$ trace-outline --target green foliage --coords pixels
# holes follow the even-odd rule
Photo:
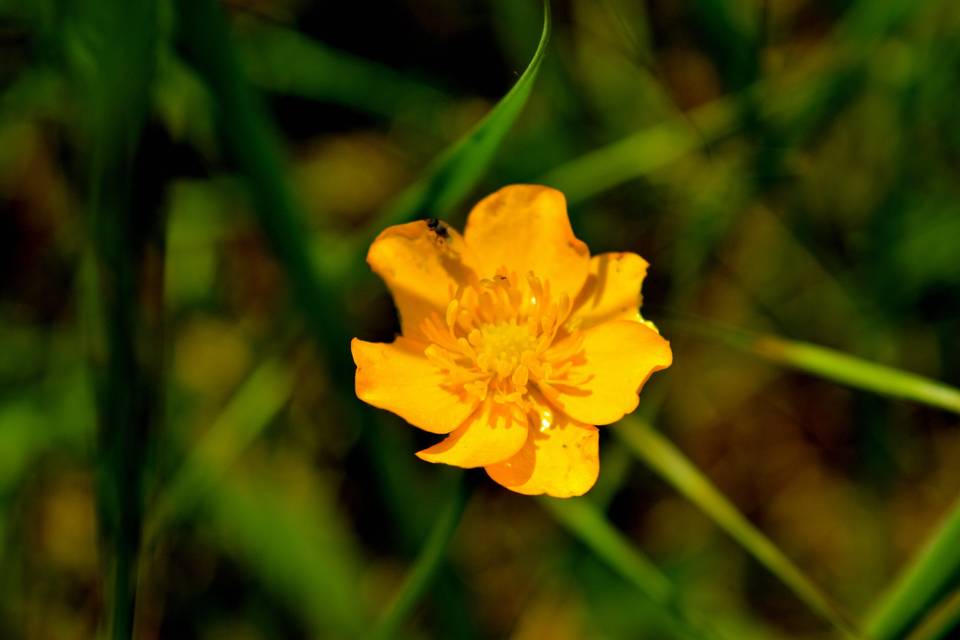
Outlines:
[[[703,617],[686,609],[674,587],[664,575],[641,553],[632,547],[629,541],[609,523],[601,511],[586,498],[563,500],[552,498],[542,498],[541,503],[559,522],[647,598],[660,608],[662,613],[672,618],[678,634],[695,638],[717,638],[716,632],[707,626]]]
[[[960,19],[951,0],[827,3],[655,3],[621,0],[526,3],[347,3],[343,21],[310,2],[12,1],[0,2],[0,184],[3,275],[0,305],[0,637],[591,637],[936,639],[954,637],[960,623],[960,513],[956,414],[960,413],[960,264],[958,260]],[[550,184],[565,192],[576,232],[595,251],[637,251],[651,262],[643,312],[672,342],[676,362],[643,389],[638,414],[602,430],[601,477],[590,496],[563,501],[507,494],[478,471],[448,473],[412,457],[429,439],[355,399],[350,338],[390,340],[397,329],[388,295],[362,262],[370,239],[388,225],[428,216],[462,219],[475,197],[517,181]]]

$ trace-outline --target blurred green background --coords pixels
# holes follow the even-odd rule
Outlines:
[[[710,516],[670,485],[671,458],[651,465],[624,424],[603,430],[600,481],[586,498],[561,504],[509,493],[476,471],[465,474],[420,462],[412,453],[434,440],[353,397],[349,337],[388,342],[399,329],[390,296],[361,260],[371,237],[392,222],[436,215],[460,228],[472,202],[507,183],[544,182],[567,193],[574,230],[593,251],[633,250],[651,262],[643,310],[673,344],[675,365],[652,380],[641,397],[640,419],[666,436],[744,516],[874,638],[904,637],[922,619],[947,638],[960,615],[960,524],[939,528],[960,494],[960,398],[955,389],[815,353],[756,335],[811,343],[955,386],[960,382],[960,11],[954,0],[749,0],[558,0],[552,4],[552,35],[531,66],[544,23],[543,6],[532,0],[272,1],[0,0],[0,638],[355,638],[377,633],[407,638],[833,638],[838,631]],[[938,530],[942,544],[899,596],[897,622],[866,622],[891,583]],[[428,540],[421,562],[422,591],[405,578]]]

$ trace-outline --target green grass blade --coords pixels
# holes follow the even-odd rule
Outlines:
[[[873,640],[891,640],[899,637],[940,599],[950,588],[955,588],[960,581],[960,501],[959,499],[941,525],[894,584],[870,616],[865,629]]]
[[[440,568],[445,554],[458,527],[467,499],[467,491],[463,483],[462,474],[458,474],[452,497],[435,522],[412,568],[408,574],[402,586],[369,636],[372,640],[387,640],[396,636],[402,624],[409,616],[436,576]]]
[[[945,599],[927,618],[923,620],[909,636],[906,640],[939,640],[949,637],[948,634],[960,628],[960,590],[957,590]]]
[[[152,0],[63,3],[64,14],[62,40],[75,46],[64,46],[81,93],[80,147],[89,176],[88,212],[99,287],[96,292],[96,319],[91,322],[98,415],[97,502],[100,534],[103,545],[108,637],[123,640],[133,637],[148,446],[157,423],[161,384],[163,283],[150,268],[163,265],[162,219],[134,185],[141,184],[143,175],[137,175],[137,151],[148,108],[158,41],[158,8]]]
[[[648,558],[636,549],[623,534],[613,527],[596,505],[586,498],[567,499],[540,498],[541,505],[563,526],[590,549],[613,570],[624,578],[673,619],[686,634],[693,638],[720,638],[705,622],[704,618],[689,611],[683,606],[673,585]]]
[[[806,343],[789,341],[777,337],[765,336],[754,339],[749,347],[755,353],[773,361],[844,384],[885,395],[911,400],[960,414],[960,390],[909,372],[859,359],[841,352]]]
[[[764,535],[752,525],[676,447],[647,424],[634,417],[619,422],[614,431],[641,460],[705,513],[784,583],[808,606],[847,638],[859,638],[860,634],[835,604]]]
[[[433,216],[440,217],[448,215],[469,193],[488,167],[501,143],[521,112],[531,92],[546,52],[551,33],[551,14],[549,0],[543,0],[544,14],[542,33],[534,55],[526,69],[512,88],[474,128],[445,151],[427,168],[423,177],[405,190],[387,207],[371,226],[373,236],[387,226],[418,217]]]
[[[713,327],[705,328],[684,322],[685,327],[739,349],[764,358],[776,363],[846,385],[875,393],[913,401],[960,414],[960,390],[936,381],[891,367],[866,361],[838,351],[807,343],[788,340],[774,336],[753,334],[745,331]]]

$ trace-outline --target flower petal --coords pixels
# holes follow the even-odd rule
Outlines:
[[[590,273],[580,293],[574,303],[571,317],[574,321],[579,320],[582,329],[610,320],[641,320],[639,309],[642,301],[641,286],[647,271],[648,263],[639,255],[632,253],[606,253],[592,257],[590,265]]]
[[[589,424],[600,425],[611,424],[637,408],[640,388],[653,372],[666,368],[672,363],[672,353],[668,342],[647,325],[627,320],[619,320],[600,324],[585,331],[581,352],[575,356],[571,375],[585,377],[585,381],[572,385],[552,384],[558,394],[550,399],[558,408],[575,419]]]
[[[487,465],[510,458],[523,446],[528,436],[528,423],[526,415],[516,407],[496,403],[488,401],[459,427],[444,440],[429,448],[418,452],[417,456],[430,462],[447,464],[467,468],[472,468]]]
[[[470,213],[464,234],[465,241],[478,260],[478,275],[482,278],[491,278],[502,265],[524,278],[530,270],[537,276],[548,281],[555,297],[565,293],[573,300],[583,285],[589,270],[589,251],[586,245],[574,236],[567,214],[565,198],[561,192],[550,188],[533,185],[514,185],[503,188],[480,201]]]
[[[389,227],[378,236],[369,249],[367,260],[371,267],[385,282],[391,291],[400,316],[403,335],[420,338],[421,334],[419,327],[423,319],[435,311],[442,314],[458,284],[470,280],[472,274],[470,254],[460,234],[442,222],[433,228],[424,220]]]
[[[469,398],[462,390],[455,392],[444,387],[445,374],[423,355],[424,345],[408,338],[400,337],[393,343],[372,343],[354,339],[350,345],[357,369],[355,381],[356,394],[362,400],[376,407],[391,411],[413,425],[429,432],[445,434],[455,430],[474,410],[477,403]]]
[[[583,495],[594,485],[599,473],[599,457],[598,453],[599,433],[596,427],[578,422],[562,414],[554,412],[544,406],[540,410],[541,425],[531,429],[531,434],[521,450],[508,460],[486,467],[487,474],[498,483],[514,491],[529,495],[545,494],[557,497],[567,497]]]

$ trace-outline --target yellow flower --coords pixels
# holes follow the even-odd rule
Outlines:
[[[471,212],[463,235],[433,219],[394,226],[383,231],[371,246],[366,260],[391,290],[400,315],[402,334],[391,344],[352,340],[352,354],[357,367],[356,394],[365,402],[397,414],[416,427],[448,437],[416,455],[425,460],[468,468],[484,467],[492,479],[515,492],[565,497],[584,494],[595,482],[599,469],[597,426],[613,423],[637,407],[639,389],[653,372],[668,367],[673,360],[669,344],[639,313],[640,289],[648,264],[634,253],[609,253],[591,257],[587,246],[573,235],[562,193],[542,186],[518,185],[503,188],[479,202]]]

